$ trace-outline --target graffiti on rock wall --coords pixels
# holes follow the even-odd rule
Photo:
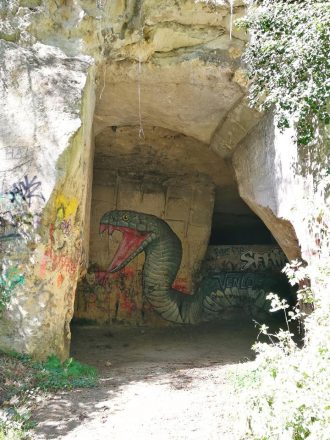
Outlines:
[[[63,233],[66,237],[69,237],[71,232],[72,227],[71,222],[71,220],[62,220],[61,225],[60,223],[60,228]]]
[[[24,178],[14,184],[8,193],[11,197],[11,201],[13,202],[18,199],[19,200],[23,200],[27,202],[30,208],[31,202],[33,198],[40,198],[43,202],[45,199],[41,192],[41,181],[39,181],[35,175],[31,180],[28,176],[24,176]]]
[[[211,319],[225,308],[220,306],[221,301],[228,306],[244,307],[247,311],[247,303],[251,312],[256,314],[260,311],[265,309],[266,295],[274,286],[276,291],[286,291],[288,286],[275,280],[274,274],[267,274],[261,275],[255,271],[281,266],[286,259],[279,249],[273,246],[251,246],[251,250],[245,246],[217,247],[211,250],[216,257],[217,262],[224,256],[227,260],[219,270],[219,266],[213,268],[213,272],[218,271],[209,283],[207,275],[194,295],[186,291],[184,280],[177,279],[182,257],[182,245],[179,238],[165,221],[152,215],[134,211],[107,211],[100,220],[100,234],[107,233],[110,238],[114,231],[121,231],[122,239],[107,271],[94,272],[94,281],[86,291],[84,302],[93,301],[97,303],[95,285],[103,289],[101,298],[104,298],[104,292],[110,292],[114,285],[114,275],[118,274],[122,285],[118,285],[115,309],[118,311],[118,306],[123,296],[130,297],[125,307],[137,307],[132,305],[136,296],[134,289],[127,296],[127,287],[129,276],[124,272],[129,269],[129,265],[139,254],[144,253],[145,257],[141,277],[143,296],[144,301],[165,320],[180,323],[194,323],[207,319]],[[109,308],[109,296],[105,301]],[[233,254],[237,260],[230,261]],[[236,298],[236,306],[232,299]]]
[[[49,225],[49,244],[46,249],[43,256],[40,268],[40,276],[45,277],[47,270],[60,272],[57,279],[57,285],[62,286],[64,279],[62,272],[66,272],[71,278],[75,277],[81,254],[81,240],[77,240],[72,243],[70,239],[73,228],[72,223],[72,219],[76,214],[78,203],[76,197],[70,198],[61,195],[56,197],[55,204],[56,216],[53,223]]]
[[[204,272],[208,273],[217,272],[220,270],[227,271],[235,271],[239,270],[246,271],[277,271],[283,268],[287,261],[285,255],[279,247],[274,245],[258,245],[244,246],[235,245],[231,246],[210,246],[208,249],[204,265]]]
[[[55,271],[62,271],[68,273],[71,277],[75,277],[77,266],[77,257],[73,257],[66,255],[60,255],[50,248],[45,251],[41,264],[40,273],[41,277],[45,277],[46,271],[47,270],[54,272]]]
[[[14,292],[17,287],[24,285],[25,277],[20,271],[17,267],[10,267],[10,266],[6,268],[1,268],[0,273],[0,311],[6,303],[9,302],[10,298]]]
[[[204,303],[204,320],[214,319],[219,316],[225,316],[229,310],[239,307],[244,309],[246,313],[255,317],[268,313],[269,303],[266,299],[267,294],[272,291],[289,298],[290,294],[289,286],[285,277],[280,271],[286,262],[285,256],[279,247],[272,245],[262,245],[240,246],[209,246],[203,269],[203,279],[200,287],[204,292],[205,296]]]
[[[253,268],[254,269],[266,269],[270,267],[274,267],[279,269],[283,268],[286,262],[286,259],[282,251],[278,248],[275,248],[269,252],[259,253],[261,252],[247,251],[241,255],[241,270],[245,270]]]
[[[269,308],[269,303],[266,298],[268,292],[275,292],[280,294],[289,296],[289,286],[283,274],[271,274],[263,272],[218,272],[203,278],[200,287],[204,294],[204,320],[213,319],[219,314],[225,312],[227,313],[228,309],[238,307],[242,308],[249,314],[253,316],[258,316],[268,312]]]
[[[143,305],[139,304],[139,299],[136,294],[137,286],[137,282],[141,283],[141,275],[132,270],[131,268],[127,267],[117,273],[110,274],[109,272],[99,269],[95,264],[89,268],[85,277],[79,282],[77,290],[76,312],[76,316],[82,317],[87,315],[102,321],[107,321],[118,322],[128,320],[134,320],[138,323],[143,323]]]
[[[56,213],[55,227],[62,232],[65,237],[69,237],[71,234],[73,228],[72,224],[72,220],[75,216],[77,211],[78,205],[78,201],[75,197],[71,198],[67,198],[62,195],[57,196],[55,201]]]
[[[0,195],[0,252],[1,256],[0,275],[0,302],[2,306],[9,301],[10,297],[18,285],[19,286],[23,285],[25,278],[25,264],[28,260],[28,250],[27,245],[36,242],[37,238],[36,231],[40,217],[39,213],[31,211],[31,200],[35,197],[44,200],[40,190],[41,184],[35,175],[31,180],[26,175],[23,180],[15,183],[6,191]]]
[[[63,195],[58,195],[55,199],[55,216],[54,220],[49,226],[49,239],[48,244],[44,252],[40,265],[40,277],[45,278],[47,271],[52,272],[57,274],[56,279],[56,287],[61,288],[67,276],[71,281],[75,279],[81,258],[82,252],[81,238],[72,241],[73,226],[74,222],[73,220],[76,214],[78,206],[78,200],[74,197],[68,198]]]
[[[145,260],[142,272],[142,286],[144,299],[166,320],[177,322],[190,322],[195,313],[194,302],[191,295],[186,295],[173,287],[182,259],[182,248],[181,241],[166,222],[152,215],[130,211],[111,211],[104,214],[100,222],[100,234],[107,232],[110,237],[115,230],[122,232],[122,240],[108,270],[109,273],[115,273],[121,270],[141,253],[145,252]],[[185,300],[193,305],[186,308],[183,304]]]
[[[6,191],[2,194],[0,194],[0,241],[5,241],[18,238],[31,233],[31,229],[35,229],[38,225],[40,217],[40,213],[31,210],[31,203],[33,198],[38,198],[44,201],[44,197],[41,192],[41,182],[37,180],[37,176],[34,176],[31,180],[28,176],[24,176],[23,180],[16,182]]]
[[[56,213],[56,217],[57,221],[60,221],[67,220],[75,216],[78,206],[78,201],[75,197],[69,198],[68,198],[63,195],[58,195],[60,196],[57,196],[55,201]]]

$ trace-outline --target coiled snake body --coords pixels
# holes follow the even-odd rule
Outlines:
[[[145,252],[145,261],[143,269],[143,294],[156,311],[165,319],[179,323],[195,323],[200,320],[202,309],[202,298],[200,294],[188,295],[182,293],[172,287],[181,264],[182,254],[182,248],[181,241],[167,223],[153,215],[129,211],[109,211],[102,216],[100,223],[100,233],[107,231],[110,236],[116,229],[122,232],[123,238],[109,269],[110,273],[119,271],[143,251]]]
[[[166,222],[153,215],[131,211],[121,211],[117,210],[105,213],[102,217],[100,223],[100,233],[107,231],[110,236],[116,229],[124,235],[108,270],[111,274],[120,270],[142,252],[145,252],[145,261],[143,269],[143,293],[145,298],[160,315],[166,320],[178,323],[196,323],[204,319],[213,319],[231,307],[240,307],[256,317],[260,312],[265,313],[266,304],[266,293],[263,288],[266,284],[272,291],[276,284],[271,285],[274,280],[267,274],[258,274],[259,287],[245,286],[234,286],[230,288],[223,286],[214,277],[215,285],[212,291],[205,294],[202,287],[193,295],[186,295],[172,287],[181,264],[182,254],[182,246],[179,238]],[[238,279],[247,274],[241,273],[226,274],[233,275]],[[257,274],[252,274],[254,278]]]

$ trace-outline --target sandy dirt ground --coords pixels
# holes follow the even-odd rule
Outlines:
[[[38,423],[33,438],[37,440],[51,439],[82,440],[170,439],[177,440],[191,439],[238,440],[244,429],[242,422],[245,416],[239,413],[239,403],[235,394],[233,377],[254,357],[250,348],[256,338],[257,331],[252,323],[241,319],[235,322],[209,323],[193,327],[183,326],[162,328],[80,327],[73,328],[72,356],[81,361],[95,366],[99,369],[101,377],[100,385],[95,388],[58,393],[44,400],[32,416]]]

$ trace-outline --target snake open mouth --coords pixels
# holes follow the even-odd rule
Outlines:
[[[121,232],[123,236],[122,240],[119,246],[108,270],[110,272],[114,272],[121,269],[125,264],[127,260],[131,261],[130,257],[135,254],[141,246],[144,241],[149,237],[150,233],[146,232],[140,232],[135,229],[132,229],[128,227],[121,226],[117,226],[106,224],[101,223],[99,230],[100,234],[103,234],[107,230],[110,237],[116,229]]]

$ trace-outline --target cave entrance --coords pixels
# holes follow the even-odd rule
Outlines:
[[[262,221],[242,200],[238,209],[238,204],[236,201],[236,206],[230,205],[227,210],[220,210],[213,213],[211,233],[210,238],[209,245],[213,246],[236,245],[266,245],[273,246],[277,245],[276,241],[269,230]]]
[[[95,140],[89,255],[89,265],[87,273],[78,285],[75,303],[72,354],[82,360],[104,364],[109,356],[125,363],[129,359],[132,345],[139,347],[136,357],[152,356],[158,362],[164,361],[162,352],[183,363],[194,354],[196,362],[208,349],[212,363],[222,350],[211,350],[217,345],[225,347],[234,345],[250,352],[250,347],[257,333],[251,318],[269,318],[265,296],[270,291],[279,292],[283,297],[289,296],[289,285],[280,271],[286,261],[285,256],[264,224],[249,208],[240,197],[231,164],[212,152],[207,144],[178,132],[155,126],[144,126],[144,139],[138,136],[139,128],[135,126],[110,126],[99,132]],[[111,241],[107,234],[100,236],[100,223],[107,212],[126,210],[154,216],[159,222],[165,222],[181,242],[182,254],[173,286],[185,299],[192,293],[203,296],[201,303],[202,313],[195,324],[192,319],[187,327],[159,313],[151,302],[146,300],[143,285],[145,278],[145,252],[141,252],[115,273],[108,272],[125,231],[115,230]],[[152,269],[156,271],[163,261],[160,253]],[[241,356],[242,350],[238,349],[234,356]],[[126,221],[126,213],[120,219]]]
[[[137,126],[112,126],[100,131],[95,138],[95,151],[93,179],[89,252],[89,267],[85,276],[78,284],[75,305],[74,321],[104,325],[118,324],[156,327],[183,323],[194,324],[199,322],[226,319],[235,311],[254,317],[258,317],[269,309],[266,295],[271,291],[290,298],[289,286],[281,270],[286,262],[286,257],[265,225],[240,198],[231,164],[218,156],[204,143],[181,133],[155,126],[144,126],[144,138],[139,137]],[[149,245],[137,253],[145,238],[151,239],[150,221],[162,230],[167,229],[158,245],[153,245],[154,253],[145,265]],[[199,311],[186,307],[191,293],[200,298]],[[143,289],[149,278],[152,287],[159,285],[159,297],[155,298]],[[107,214],[116,212],[120,216],[118,225],[112,223],[111,238]],[[170,302],[172,288],[180,298],[176,306]],[[100,236],[100,226],[106,235]]]
[[[255,319],[272,319],[275,315],[269,313],[270,305],[267,295],[271,292],[278,294],[280,298],[285,298],[289,303],[293,302],[294,294],[282,270],[287,262],[287,258],[268,229],[262,221],[244,202],[239,196],[236,188],[232,187],[226,191],[220,190],[216,192],[215,205],[209,244],[202,268],[202,278],[201,287],[204,291],[206,297],[205,306],[205,320],[222,319],[228,319],[238,314],[245,314]],[[282,311],[277,316],[283,317]]]

